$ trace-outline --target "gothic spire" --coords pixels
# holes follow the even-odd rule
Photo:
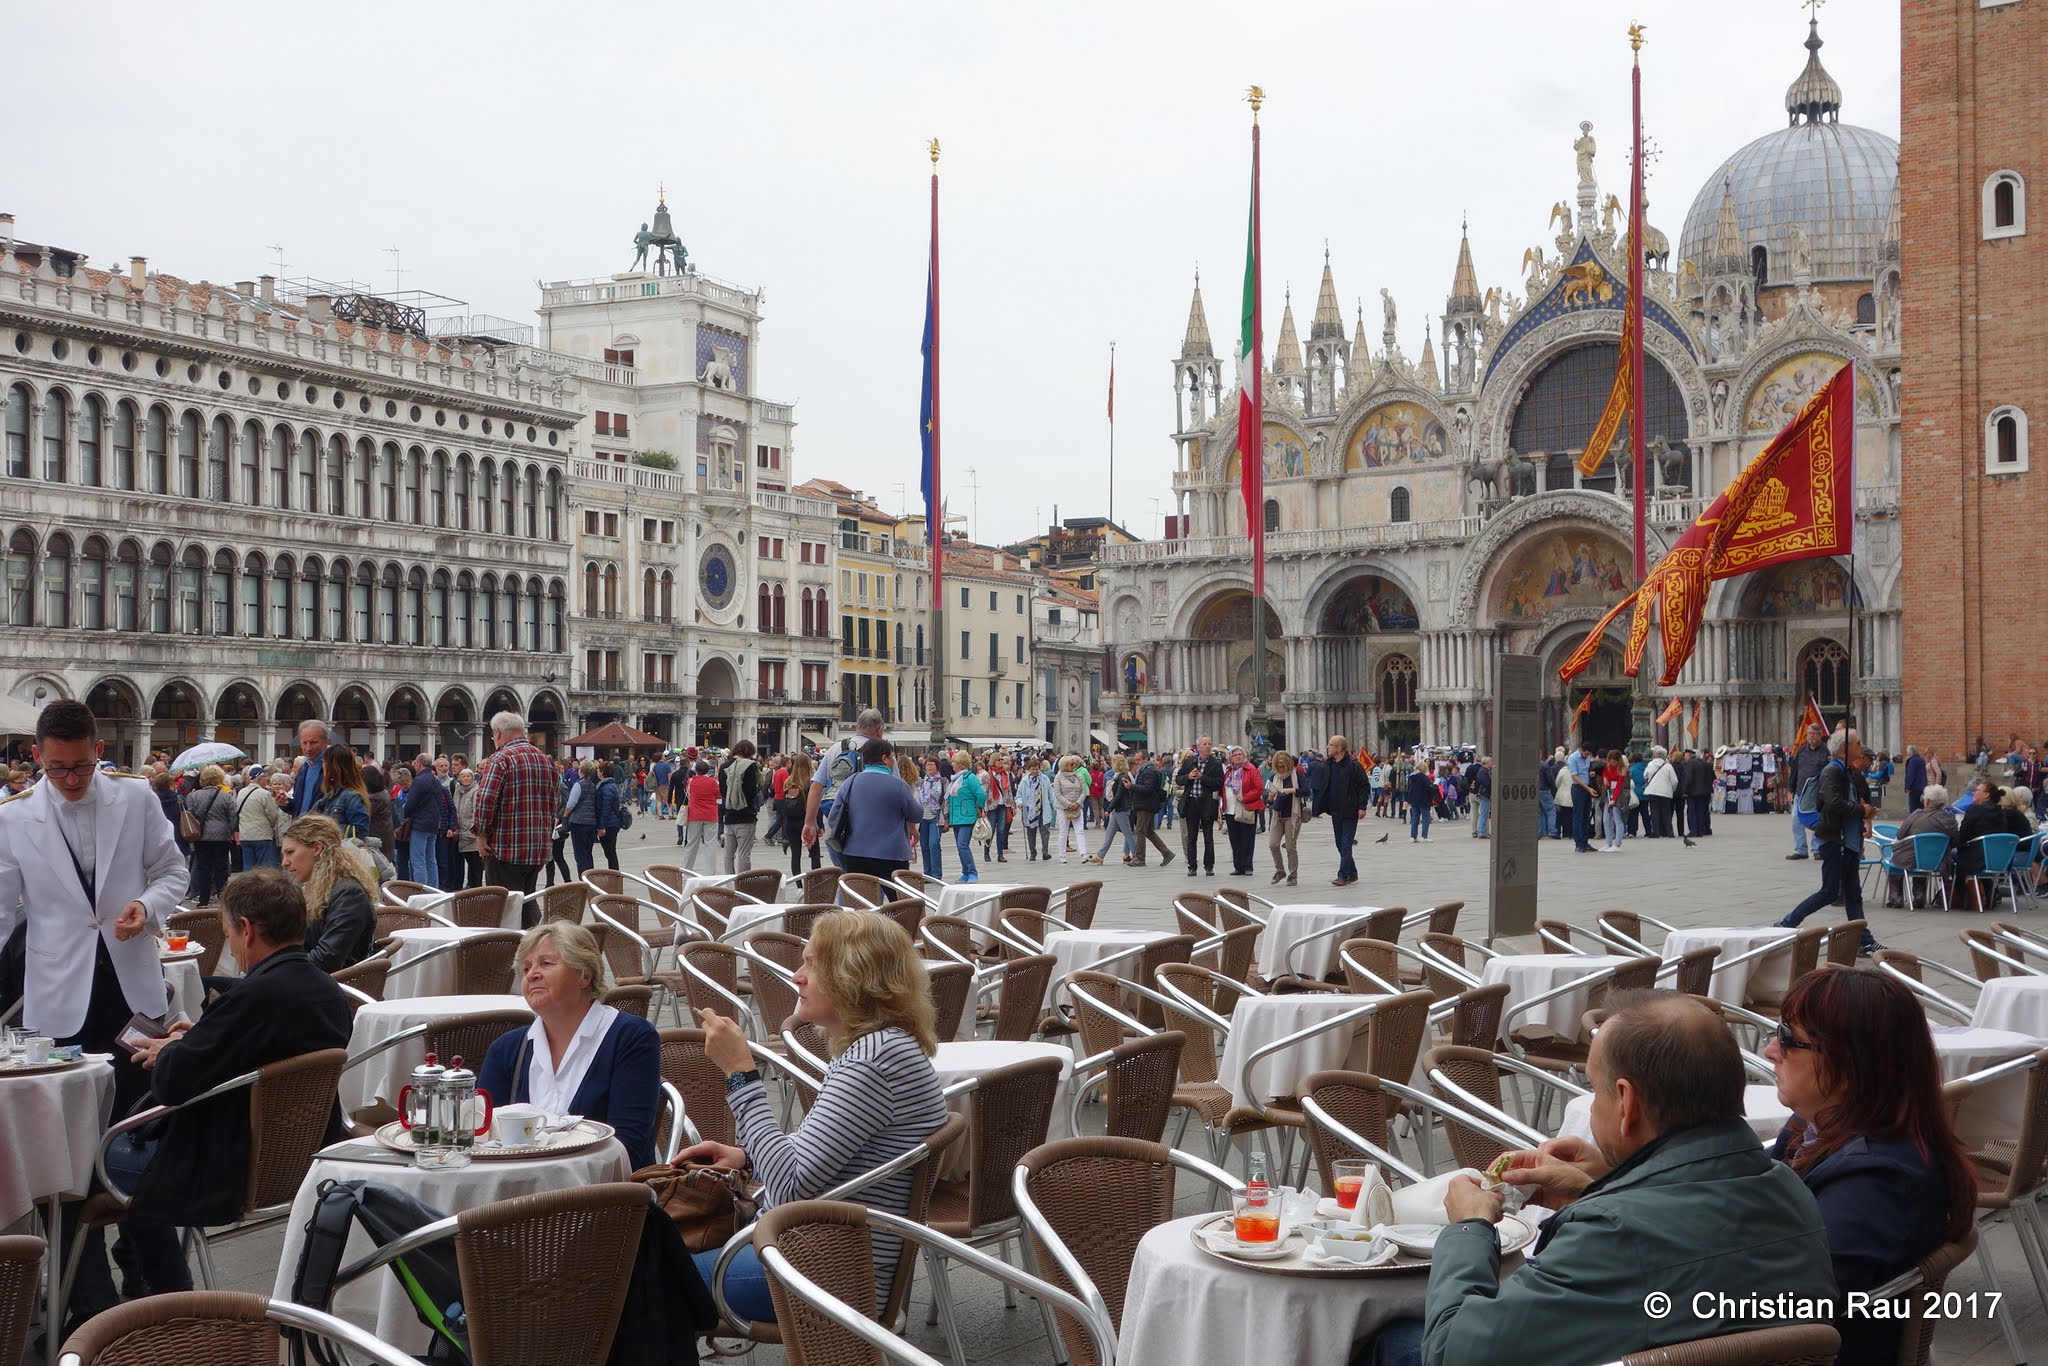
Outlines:
[[[1425,331],[1420,358],[1416,366],[1416,379],[1425,390],[1434,393],[1440,391],[1440,377],[1431,339]]]
[[[1182,358],[1210,357],[1214,355],[1207,323],[1197,269],[1183,345]]]
[[[1744,269],[1741,231],[1730,179],[1724,174],[1723,190],[1713,245],[1707,265],[1709,275],[1739,272]]]
[[[1469,239],[1465,226],[1461,221],[1461,241],[1449,303],[1454,310],[1462,305],[1474,311],[1481,307],[1481,298],[1469,247]]]
[[[1272,370],[1275,375],[1301,374],[1305,368],[1291,305],[1291,293],[1290,289],[1284,309],[1280,336]]]
[[[1328,339],[1342,341],[1341,311],[1335,291],[1327,246],[1316,310],[1312,321],[1310,335],[1312,340]]]

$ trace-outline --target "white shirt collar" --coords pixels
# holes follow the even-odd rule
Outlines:
[[[572,1036],[559,1064],[552,1056],[543,1022],[536,1017],[527,1034],[532,1049],[528,1067],[527,1086],[528,1102],[552,1115],[571,1113],[574,1099],[589,1069],[599,1045],[619,1013],[616,1008],[599,1003],[592,1006]]]

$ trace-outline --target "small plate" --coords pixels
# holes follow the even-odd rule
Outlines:
[[[616,1132],[610,1125],[584,1119],[574,1129],[547,1133],[533,1144],[509,1145],[488,1138],[475,1141],[469,1151],[473,1160],[482,1161],[528,1160],[563,1156],[597,1146],[611,1139]],[[375,1136],[378,1142],[395,1151],[408,1154],[416,1152],[409,1132],[397,1120],[378,1128]]]
[[[1438,1236],[1444,1231],[1445,1225],[1404,1224],[1385,1225],[1383,1231],[1386,1237],[1402,1251],[1414,1256],[1427,1257],[1431,1255]]]
[[[183,949],[171,949],[167,945],[160,950],[161,961],[186,961],[200,958],[205,953],[205,947],[197,942],[191,942]]]
[[[52,1058],[42,1063],[32,1064],[26,1062],[17,1054],[0,1063],[0,1077],[44,1074],[64,1070],[82,1065],[88,1061],[95,1060],[82,1056],[74,1058]]]

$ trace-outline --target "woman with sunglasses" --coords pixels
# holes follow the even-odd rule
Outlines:
[[[1833,969],[1809,974],[1788,992],[1781,1005],[1781,1024],[1764,1051],[1775,1067],[1778,1097],[1794,1114],[1771,1151],[1798,1173],[1816,1198],[1826,1227],[1839,1291],[1867,1291],[1912,1268],[1937,1247],[1961,1237],[1973,1224],[1978,1183],[1943,1104],[1941,1072],[1925,1016],[1906,986],[1873,969]],[[1898,1359],[1899,1327],[1878,1318],[1842,1316],[1835,1321],[1842,1342],[1838,1363],[1888,1363]]]

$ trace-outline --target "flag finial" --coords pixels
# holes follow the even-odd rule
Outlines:
[[[936,138],[931,138],[928,144],[928,149],[931,162],[935,173],[940,157],[940,141]]]
[[[1644,43],[1645,26],[1639,22],[1629,25],[1628,31],[1632,52],[1639,52]]]
[[[1255,123],[1265,98],[1265,93],[1262,87],[1257,85],[1251,85],[1248,90],[1246,98],[1252,109]]]

